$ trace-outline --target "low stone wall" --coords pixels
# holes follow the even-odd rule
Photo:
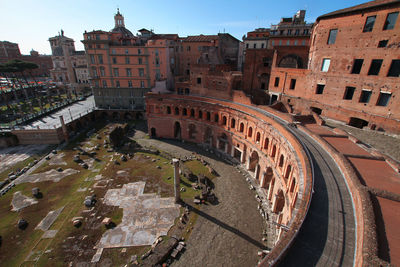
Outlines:
[[[0,136],[0,148],[6,148],[12,146],[18,145],[18,140],[16,136],[10,133],[6,133],[1,135]]]
[[[61,128],[57,128],[59,129],[43,129],[21,130],[13,130],[12,133],[13,134],[18,137],[19,144],[23,145],[32,144],[57,144],[61,143],[64,139],[64,137]]]

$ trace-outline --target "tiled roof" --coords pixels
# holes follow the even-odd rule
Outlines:
[[[332,12],[322,15],[317,18],[317,21],[321,20],[319,19],[340,15],[345,14],[347,13],[359,11],[371,8],[376,7],[387,5],[395,3],[400,3],[400,0],[374,0],[376,1],[372,1],[358,5],[343,9]]]
[[[164,39],[175,40],[179,38],[178,34],[156,34],[152,36],[151,35],[150,40]]]
[[[183,39],[184,42],[209,42],[214,41],[219,39],[218,35],[204,35],[200,34],[202,35],[190,36],[189,36]]]

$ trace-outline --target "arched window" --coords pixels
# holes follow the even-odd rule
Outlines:
[[[290,175],[292,168],[290,164],[287,166],[287,167],[284,177],[286,179],[288,179]]]
[[[228,124],[227,123],[227,119],[226,116],[223,116],[222,123],[224,125]]]
[[[276,154],[276,145],[274,145],[271,152],[271,157],[274,158],[275,158]]]
[[[196,110],[192,109],[190,111],[190,117],[194,117],[195,115],[195,111]]]
[[[279,167],[283,167],[284,163],[284,157],[285,156],[281,155],[279,161]]]
[[[256,142],[259,143],[260,141],[260,134],[261,133],[257,132],[256,137]]]
[[[175,115],[179,115],[179,108],[177,107],[175,107]]]
[[[218,113],[214,115],[214,120],[217,124],[219,120],[219,114]]]
[[[235,120],[233,117],[231,120],[231,128],[235,128]]]
[[[209,112],[207,112],[207,120],[210,121],[211,119],[211,113]]]
[[[251,126],[250,128],[249,126],[248,133],[248,137],[252,137],[252,131],[253,131]]]
[[[296,185],[296,179],[293,177],[291,186],[289,191],[291,192],[289,193],[293,193],[294,189]]]
[[[270,139],[266,138],[264,144],[264,149],[268,149],[269,144],[269,140]]]
[[[201,119],[203,118],[203,114],[201,110],[199,110],[198,113],[198,118]]]
[[[239,131],[243,133],[244,131],[244,123],[240,123]]]
[[[167,106],[167,114],[171,114],[171,107],[169,106]]]
[[[185,108],[183,108],[183,116],[187,116],[187,109]]]

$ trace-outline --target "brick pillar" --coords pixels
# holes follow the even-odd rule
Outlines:
[[[62,115],[60,117],[59,115],[60,122],[61,124],[64,137],[64,138],[67,142],[69,140],[69,136],[68,131],[66,126]]]
[[[175,203],[179,203],[180,199],[180,182],[179,165],[179,160],[175,158],[173,159],[172,160],[174,168],[174,187],[175,199]]]

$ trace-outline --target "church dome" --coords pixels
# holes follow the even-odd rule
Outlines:
[[[114,33],[119,33],[123,34],[123,37],[134,37],[134,35],[129,30],[125,28],[124,19],[124,18],[120,12],[119,13],[119,9],[117,9],[117,13],[114,17],[115,23],[115,27],[110,31]]]
[[[124,27],[118,26],[120,27],[116,27],[111,30],[111,32],[116,33],[121,33],[125,36],[123,37],[134,37],[134,36],[131,31],[130,31]]]

